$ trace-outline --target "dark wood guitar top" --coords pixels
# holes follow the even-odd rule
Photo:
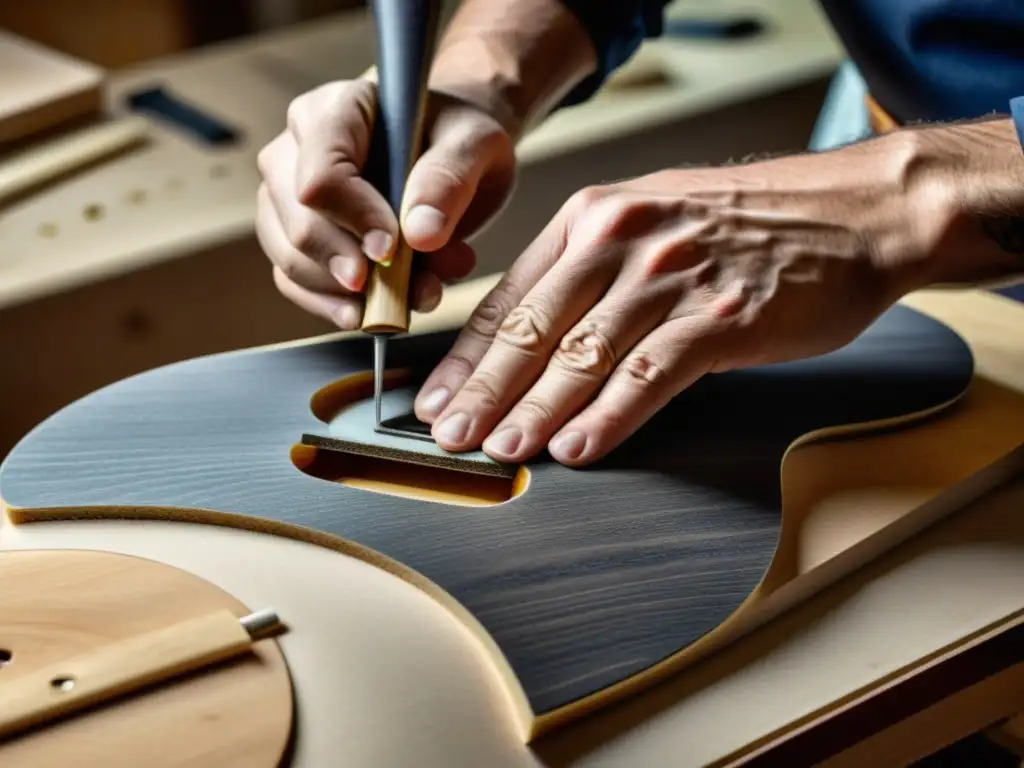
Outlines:
[[[802,435],[818,429],[907,416],[953,401],[968,388],[974,368],[968,346],[949,328],[902,306],[895,306],[846,348],[814,359],[709,376],[690,389],[604,461],[586,470],[569,470],[543,457],[531,464],[532,481],[524,494],[496,507],[474,508],[385,496],[317,479],[294,468],[288,453],[303,433],[324,429],[310,411],[310,395],[332,381],[372,367],[370,339],[353,338],[271,350],[251,350],[205,357],[154,370],[102,389],[55,414],[26,437],[0,467],[0,495],[13,508],[118,507],[129,517],[133,507],[199,508],[276,520],[345,538],[389,556],[438,584],[474,615],[505,654],[537,715],[551,712],[630,677],[687,647],[723,622],[758,586],[777,549],[781,522],[780,463],[786,448]],[[455,333],[393,339],[388,363],[425,372],[449,349]],[[310,590],[345,589],[346,584],[309,584]]]

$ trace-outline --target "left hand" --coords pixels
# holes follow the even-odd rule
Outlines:
[[[481,448],[496,460],[520,462],[547,448],[554,459],[570,466],[585,465],[606,455],[684,389],[704,374],[822,354],[847,344],[892,303],[922,280],[930,230],[928,217],[917,216],[896,160],[883,150],[858,148],[709,170],[671,170],[580,192],[573,196],[477,308],[448,355],[427,379],[416,401],[417,417],[432,424],[435,442],[451,452]]]

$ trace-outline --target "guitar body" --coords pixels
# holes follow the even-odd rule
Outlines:
[[[371,341],[355,337],[213,355],[157,369],[104,388],[58,412],[23,439],[0,468],[0,493],[14,522],[88,516],[189,520],[265,531],[352,553],[422,587],[476,634],[502,675],[527,738],[655,680],[743,629],[779,547],[784,523],[779,473],[784,454],[797,442],[904,423],[939,412],[962,396],[972,381],[973,357],[964,341],[944,324],[897,304],[848,346],[818,358],[709,376],[684,393],[610,456],[586,470],[571,470],[542,456],[521,469],[516,494],[501,504],[479,506],[377,492],[316,477],[293,459],[303,435],[324,433],[326,416],[310,406],[312,397],[333,383],[365,375],[372,363]],[[455,330],[395,339],[389,346],[389,364],[422,377],[452,345]]]

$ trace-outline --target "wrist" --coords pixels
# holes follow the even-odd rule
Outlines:
[[[952,125],[904,129],[878,140],[887,143],[893,172],[901,191],[903,210],[914,246],[902,272],[910,290],[938,284],[962,285],[982,283],[1024,274],[1024,247],[1014,248],[1012,232],[1024,233],[1024,152],[1012,122],[1002,116]],[[995,230],[1003,226],[1010,235],[1002,239]]]
[[[440,42],[429,79],[430,89],[470,103],[489,114],[500,123],[514,140],[521,138],[533,124],[541,119],[576,85],[595,70],[596,58],[590,39],[576,17],[558,0],[463,0]]]

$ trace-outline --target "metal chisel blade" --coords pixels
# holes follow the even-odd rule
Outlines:
[[[387,336],[383,334],[375,334],[373,346],[374,382],[375,424],[378,431],[382,421],[382,408],[383,380],[386,358]]]

